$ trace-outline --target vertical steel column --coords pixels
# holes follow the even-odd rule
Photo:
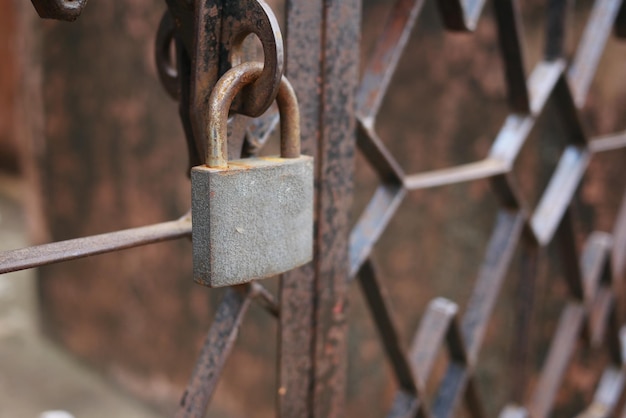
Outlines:
[[[315,282],[320,256],[319,240],[317,238],[314,250],[314,261],[301,268],[293,270],[283,275],[280,289],[281,311],[279,326],[279,384],[277,404],[277,416],[285,418],[310,416],[312,409],[313,365]],[[320,189],[318,144],[320,135],[320,95],[319,84],[321,68],[322,2],[307,0],[288,0],[286,14],[286,73],[298,95],[301,119],[302,154],[315,156],[316,170],[316,185],[315,231],[319,231],[318,225],[319,215],[319,193]]]
[[[316,229],[315,258],[312,264],[283,276],[281,290],[280,349],[278,415],[285,417],[342,417],[344,413],[346,374],[346,280],[349,272],[348,245],[350,227],[348,218],[352,201],[355,140],[355,94],[358,76],[360,21],[360,0],[323,1],[291,0],[287,6],[287,74],[298,93],[301,109],[303,152],[316,157]]]
[[[320,184],[318,208],[319,209],[317,239],[320,250],[318,260],[316,284],[315,351],[313,409],[313,416],[319,418],[344,417],[344,411],[347,361],[346,356],[346,338],[347,280],[349,273],[349,238],[350,232],[349,215],[352,202],[354,162],[356,141],[355,136],[355,96],[359,75],[360,15],[360,0],[324,0],[324,14],[322,44],[320,139],[318,150],[319,180]]]

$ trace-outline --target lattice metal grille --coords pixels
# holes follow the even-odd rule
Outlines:
[[[624,200],[613,236],[598,232],[590,234],[581,255],[577,251],[569,207],[590,161],[596,153],[618,149],[626,146],[626,136],[622,133],[600,138],[587,138],[577,111],[584,102],[603,49],[620,9],[619,1],[596,1],[573,60],[569,66],[561,56],[566,8],[564,2],[551,2],[546,53],[526,79],[519,7],[516,1],[494,1],[495,14],[511,112],[506,119],[487,156],[482,160],[445,169],[406,175],[377,134],[375,124],[382,100],[416,19],[423,5],[423,1],[396,1],[382,36],[366,68],[358,93],[358,147],[378,175],[381,183],[352,232],[350,240],[351,278],[358,276],[400,387],[389,416],[455,416],[462,401],[472,416],[484,416],[483,404],[476,389],[474,371],[486,329],[515,250],[519,243],[524,246],[525,279],[530,281],[537,272],[537,249],[555,241],[560,248],[571,299],[563,311],[538,383],[528,405],[506,407],[501,416],[548,416],[578,340],[582,338],[587,326],[592,345],[597,347],[607,340],[613,363],[606,368],[589,411],[603,411],[599,416],[611,413],[622,393],[623,375],[619,372],[622,362],[619,322],[616,307],[621,297],[619,284],[623,277],[622,248],[615,244],[623,241],[626,205]],[[407,194],[416,190],[451,185],[488,178],[501,206],[466,312],[460,317],[456,303],[440,298],[430,302],[407,354],[398,342],[398,329],[393,323],[389,305],[385,303],[382,280],[378,279],[370,258],[374,246]],[[531,208],[517,186],[513,166],[538,117],[543,113],[548,99],[553,99],[568,130],[566,146],[551,179],[536,208]],[[476,27],[484,1],[453,2],[439,1],[443,21],[449,29],[471,31]],[[442,345],[448,348],[450,361],[431,406],[425,402],[425,384],[431,373],[437,353]]]
[[[240,326],[253,299],[257,300],[280,321],[279,415],[287,417],[304,416],[330,417],[342,415],[345,384],[345,317],[343,311],[344,290],[355,278],[360,282],[400,388],[390,409],[389,417],[425,416],[454,417],[463,401],[472,416],[484,416],[482,400],[476,388],[474,373],[486,328],[517,246],[522,245],[528,279],[537,273],[538,249],[555,241],[563,254],[570,299],[563,311],[531,403],[523,406],[508,406],[502,412],[501,417],[548,416],[578,340],[582,339],[594,346],[607,345],[613,361],[606,366],[587,416],[611,415],[623,393],[624,384],[621,322],[623,318],[622,284],[626,252],[626,197],[622,204],[613,234],[591,233],[581,254],[576,249],[570,205],[590,161],[596,154],[626,147],[626,133],[588,139],[578,115],[608,37],[614,26],[617,35],[626,36],[626,7],[618,0],[597,0],[571,65],[561,57],[567,1],[549,1],[548,40],[544,58],[526,77],[518,1],[496,0],[494,6],[511,114],[507,117],[487,156],[480,161],[431,172],[406,174],[377,135],[375,119],[424,0],[397,0],[354,96],[360,1],[318,2],[290,0],[287,9],[287,37],[290,41],[288,70],[302,101],[304,152],[316,155],[318,163],[317,262],[284,276],[279,302],[259,283],[228,289],[218,309],[177,417],[203,416],[234,343]],[[404,348],[370,255],[374,247],[403,200],[412,191],[489,178],[500,207],[467,310],[461,316],[455,303],[439,298],[429,304],[407,353]],[[191,235],[191,220],[187,216],[171,222],[0,254],[0,272],[12,271]],[[518,189],[512,167],[549,98],[553,99],[568,130],[567,143],[549,184],[536,208],[531,208]],[[346,221],[350,205],[354,118],[358,147],[381,182],[351,233],[348,246]],[[438,0],[440,13],[448,29],[471,31],[477,26],[485,1]],[[445,346],[451,359],[433,402],[427,402],[423,391],[440,349]]]

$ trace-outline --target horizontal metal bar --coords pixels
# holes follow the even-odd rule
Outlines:
[[[172,221],[96,235],[6,251],[0,253],[0,274],[31,268],[94,255],[101,254],[144,245],[191,236],[191,216],[187,215],[178,220]]]
[[[448,185],[488,178],[496,175],[505,173],[509,170],[509,166],[504,161],[494,158],[488,158],[481,161],[456,166],[450,168],[409,175],[405,177],[404,182],[405,187],[409,190],[414,190]]]
[[[615,150],[620,149],[626,147],[626,132],[620,132],[615,134],[605,136],[592,139],[589,143],[589,148],[591,152],[595,153]]]

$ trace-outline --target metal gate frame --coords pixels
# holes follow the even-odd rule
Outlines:
[[[279,417],[340,417],[344,415],[346,379],[347,290],[355,278],[360,282],[400,388],[390,409],[389,417],[427,416],[446,417],[457,415],[461,401],[473,417],[485,416],[481,398],[475,384],[474,371],[486,328],[516,248],[521,247],[524,280],[533,281],[543,248],[553,243],[560,248],[570,299],[563,310],[539,379],[529,403],[506,406],[500,417],[548,417],[579,339],[594,347],[607,346],[612,362],[606,365],[592,403],[583,416],[613,416],[624,391],[624,273],[626,258],[626,195],[612,234],[592,232],[581,251],[576,246],[570,207],[590,160],[597,154],[626,148],[626,133],[589,139],[578,113],[585,100],[602,51],[612,28],[619,37],[626,37],[626,4],[619,0],[596,0],[579,45],[570,64],[563,56],[563,43],[570,3],[566,0],[548,1],[547,40],[544,57],[527,76],[518,0],[493,1],[505,74],[510,112],[485,159],[447,169],[406,175],[377,135],[375,123],[383,98],[425,0],[397,0],[380,39],[359,83],[360,0],[287,0],[286,71],[299,95],[302,119],[303,152],[316,157],[316,235],[314,263],[282,275],[279,302],[259,282],[229,289],[219,306],[177,416],[182,417],[203,416],[252,299],[260,301],[279,321],[279,386],[276,391]],[[409,349],[405,348],[385,297],[384,285],[369,255],[405,197],[414,190],[451,185],[488,178],[501,207],[465,313],[461,314],[455,303],[438,297],[428,305]],[[0,253],[1,273],[167,240],[191,236],[191,217],[154,225]],[[537,207],[533,209],[519,191],[512,167],[534,124],[546,107],[548,99],[553,99],[568,128],[568,143]],[[380,184],[352,231],[349,222],[354,184],[352,177],[357,147],[377,174]],[[472,31],[479,23],[485,0],[437,0],[440,14],[449,30]],[[441,346],[448,349],[450,361],[432,404],[424,397],[424,387]],[[513,376],[521,394],[527,383],[524,369]]]

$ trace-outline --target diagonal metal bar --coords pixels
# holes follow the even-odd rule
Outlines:
[[[251,287],[251,297],[262,307],[273,316],[276,318],[280,318],[280,305],[274,296],[266,287],[255,281],[250,283]]]
[[[583,105],[598,65],[605,45],[607,41],[621,4],[621,0],[598,0],[594,2],[590,18],[587,22],[582,38],[577,49],[576,54],[568,71],[568,77],[570,81],[575,102],[578,107],[582,107]]]
[[[458,341],[464,341],[463,350],[466,360],[465,364],[453,361],[448,365],[443,380],[439,386],[433,406],[433,414],[439,418],[452,416],[462,398],[469,396],[475,398],[470,400],[474,406],[473,415],[478,416],[484,415],[476,393],[467,393],[471,380],[472,369],[479,351],[487,324],[494,306],[505,275],[522,232],[524,221],[523,216],[518,212],[501,210],[498,215],[495,229],[489,242],[485,258],[465,314],[461,323],[461,336]]]
[[[447,381],[445,376],[438,394],[439,399],[443,395],[458,398],[463,392],[467,401],[472,416],[480,417],[484,416],[482,404],[470,378],[465,382],[465,378],[471,374],[468,370],[467,355],[458,323],[458,306],[454,303],[443,298],[437,298],[430,302],[413,340],[410,356],[411,364],[415,373],[420,388],[425,387],[439,352],[445,344],[451,361],[447,372],[455,377],[463,377],[461,382],[454,379]],[[435,406],[435,416],[442,416],[442,406]],[[454,408],[456,401],[452,401],[450,412],[445,412],[443,416],[447,416]],[[396,397],[396,401],[401,400],[400,393]],[[396,410],[399,406],[393,405],[392,410]],[[451,391],[449,385],[453,385]],[[451,401],[447,397],[446,402]]]
[[[512,114],[507,117],[494,142],[491,147],[488,158],[504,162],[507,169],[511,169],[514,161],[535,124],[535,117],[515,114]]]
[[[490,181],[493,192],[499,201],[503,208],[513,210],[520,210],[526,219],[530,210],[528,209],[529,205],[522,194],[516,177],[512,171],[507,171],[509,172],[497,175],[491,178]]]
[[[626,251],[623,250],[626,248],[626,192],[622,198],[612,234],[613,243],[612,260],[613,261],[612,266],[615,277],[621,281],[624,275],[626,266]]]
[[[547,101],[558,82],[566,66],[562,60],[557,60],[551,62],[543,61],[538,64],[534,69],[528,79],[527,84],[530,97],[530,108],[532,115],[525,116],[523,115],[512,114],[507,117],[492,146],[489,153],[489,157],[506,162],[509,167],[511,167],[528,136],[536,121],[536,116],[542,112]]]
[[[505,72],[509,104],[514,112],[525,113],[529,113],[530,109],[529,102],[529,96],[526,83],[526,73],[524,59],[523,36],[519,3],[517,0],[503,0],[494,2],[494,8],[498,32],[498,39]]]
[[[418,385],[410,364],[405,353],[400,340],[400,335],[394,322],[387,298],[386,293],[382,284],[378,278],[371,260],[367,260],[361,267],[358,274],[359,282],[364,295],[366,299],[381,338],[388,358],[391,364],[401,389],[406,392],[417,396],[418,392]]]
[[[486,418],[487,416],[482,399],[479,395],[478,386],[473,376],[469,380],[465,391],[464,398],[468,413],[470,417],[475,418]]]
[[[609,288],[602,286],[596,294],[594,299],[588,308],[590,336],[590,345],[594,348],[598,348],[605,344],[607,331],[612,335],[618,330],[610,329],[611,315],[614,314],[615,301],[613,293]]]
[[[357,103],[357,116],[365,125],[372,126],[399,60],[405,47],[416,20],[424,4],[424,0],[399,0],[395,3],[372,55],[364,71],[356,99]]]
[[[626,193],[625,193],[620,204],[619,210],[617,214],[612,233],[612,238],[613,244],[611,252],[610,268],[612,275],[612,286],[617,296],[617,314],[618,322],[624,321],[626,314],[624,295],[624,282],[626,271]]]
[[[511,375],[511,399],[520,404],[524,401],[525,389],[528,380],[530,360],[532,347],[531,339],[533,324],[532,316],[535,302],[535,289],[537,280],[540,251],[536,243],[523,238],[520,247],[520,264],[516,287],[516,296],[512,302],[514,307],[513,333],[510,351]]]
[[[607,331],[607,337],[605,341],[608,347],[611,362],[618,367],[624,367],[626,356],[625,348],[626,350],[626,329],[618,318],[615,303],[615,294],[612,294],[613,298],[610,309],[607,320],[609,324],[606,324]]]
[[[588,237],[582,252],[581,265],[582,274],[584,279],[585,290],[585,294],[591,296],[595,294],[601,282],[604,281],[608,285],[611,277],[604,277],[610,271],[609,258],[612,245],[612,239],[610,235],[606,233],[598,231],[594,231]]]
[[[46,244],[2,252],[0,254],[0,274],[15,271],[101,254],[164,241],[177,239],[191,236],[191,216],[186,216],[181,219],[147,226],[122,230],[114,232]]]
[[[566,31],[573,4],[573,0],[547,0],[547,7],[546,32],[546,37],[544,53],[545,59],[552,60],[560,58],[566,55],[567,41],[567,35]]]
[[[556,85],[552,96],[556,109],[555,109],[563,125],[565,131],[563,135],[567,138],[568,143],[580,146],[587,146],[587,135],[584,128],[580,114],[573,97],[572,89],[570,83],[565,75],[561,75]]]
[[[445,343],[451,360],[462,365],[467,365],[467,356],[460,332],[458,321],[458,305],[444,298],[437,298],[430,302],[413,341],[410,357],[421,385],[425,386],[430,375],[439,351]]]
[[[624,387],[624,381],[625,377],[623,371],[613,367],[607,367],[603,372],[597,389],[596,389],[592,403],[580,414],[575,418],[596,418],[613,416],[621,395],[622,395]]]
[[[229,288],[224,295],[206,339],[187,388],[182,397],[176,418],[201,418],[205,416],[208,403],[215,389],[225,363],[234,345],[243,318],[249,307],[251,298],[251,286],[243,285],[238,288]]]
[[[498,214],[495,227],[492,233],[480,271],[461,324],[463,338],[467,346],[469,364],[474,364],[481,346],[487,324],[492,312],[505,276],[522,233],[524,222],[523,216],[518,212],[502,210]]]
[[[439,386],[433,405],[433,409],[435,417],[440,418],[444,418],[451,417],[458,407],[462,397],[462,393],[465,391],[470,374],[466,367],[456,363],[452,363],[447,366],[446,372]]]
[[[394,398],[391,409],[386,418],[426,418],[432,416],[427,414],[422,406],[423,405],[420,400],[413,395],[400,390],[399,390]]]
[[[555,238],[557,240],[561,264],[570,295],[578,301],[581,302],[589,298],[589,293],[585,291],[584,274],[581,268],[579,253],[576,243],[574,227],[571,209],[568,208],[564,213],[558,227]]]
[[[614,32],[617,37],[622,38],[626,38],[626,2],[622,2],[622,3],[615,20],[614,25]]]
[[[374,195],[352,231],[350,238],[350,272],[348,280],[352,280],[358,271],[363,262],[368,258],[374,245],[380,237],[402,201],[406,193],[404,188],[392,185],[381,185],[377,189]]]
[[[485,3],[485,0],[438,0],[437,4],[444,23],[449,30],[462,31],[474,31]]]
[[[438,418],[450,418],[456,416],[455,413],[461,401],[469,396],[473,398],[469,403],[473,408],[468,411],[472,417],[484,417],[485,415],[482,409],[482,404],[478,399],[475,384],[473,380],[471,369],[463,366],[457,363],[452,363],[447,366],[446,372],[440,385],[433,403],[433,415]]]
[[[574,303],[569,303],[562,312],[557,328],[556,333],[551,343],[548,356],[542,370],[539,382],[535,390],[528,409],[533,417],[541,418],[549,416],[552,408],[557,391],[563,379],[568,365],[576,347],[576,342],[579,337],[585,316],[585,310],[582,305]]]
[[[377,173],[381,182],[386,183],[401,184],[404,177],[403,171],[392,155],[379,138],[373,127],[368,127],[359,121],[357,124],[357,146],[372,167]]]
[[[539,62],[530,75],[527,82],[531,99],[531,112],[535,115],[539,115],[543,110],[547,101],[562,75],[565,70],[566,64],[564,60],[559,59],[552,61],[543,61]]]
[[[584,149],[573,146],[568,146],[564,151],[559,161],[556,169],[530,221],[531,226],[537,240],[541,245],[545,245],[550,242],[572,198],[582,179],[590,159],[590,153]]]

